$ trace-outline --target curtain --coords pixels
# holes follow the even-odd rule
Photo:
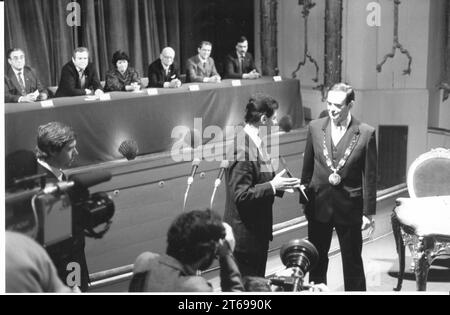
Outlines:
[[[450,4],[447,0],[446,5],[446,32],[447,30],[446,39],[446,47],[445,56],[446,64],[444,81],[445,81],[443,84],[444,86],[443,101],[445,101],[449,98],[450,94]]]
[[[48,85],[55,85],[59,77],[62,66],[68,59],[73,49],[73,42],[74,36],[73,29],[67,25],[66,20],[67,13],[66,8],[70,0],[19,0],[15,1],[5,1],[5,51],[11,48],[16,47],[21,48],[25,53],[27,64],[36,69],[43,84]],[[5,66],[8,65],[6,55],[5,57]]]
[[[28,65],[36,69],[43,84],[48,85],[58,85],[60,72],[63,65],[71,59],[73,49],[78,46],[85,46],[89,48],[91,61],[94,62],[101,78],[104,79],[106,71],[112,68],[111,60],[114,52],[119,49],[125,51],[130,57],[132,66],[136,68],[142,76],[146,76],[149,63],[158,58],[162,48],[169,45],[179,52],[179,20],[178,16],[179,0],[78,0],[81,10],[81,27],[71,27],[67,25],[66,18],[71,11],[67,11],[67,6],[72,0],[16,0],[14,1],[5,1],[5,48],[18,47],[23,49],[26,55]]]
[[[105,73],[114,66],[111,62],[113,53],[118,50],[124,50],[130,57],[130,65],[137,69],[142,76],[147,76],[147,69],[149,64],[159,57],[162,48],[169,46],[173,47],[176,52],[179,45],[179,34],[178,0],[80,0],[83,15],[81,32],[79,36],[81,46],[86,46],[92,51],[91,57],[96,66],[101,78],[104,78]]]

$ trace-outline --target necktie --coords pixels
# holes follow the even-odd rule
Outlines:
[[[243,72],[243,58],[241,55],[239,58],[239,73],[242,74]]]
[[[26,94],[26,90],[24,82],[22,78],[22,72],[18,72],[17,75],[18,81],[21,88],[21,92],[23,96],[24,95]]]
[[[80,83],[80,87],[81,89],[85,89],[86,79],[84,73],[83,69],[82,71],[81,69],[79,72]]]

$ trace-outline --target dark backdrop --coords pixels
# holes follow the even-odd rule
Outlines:
[[[91,60],[95,63],[102,80],[107,70],[112,67],[110,60],[115,50],[122,49],[129,53],[132,65],[145,77],[148,64],[158,57],[161,49],[170,44],[177,52],[176,60],[184,73],[185,60],[197,52],[196,48],[199,40],[209,40],[214,44],[213,54],[220,72],[224,56],[233,49],[236,37],[246,35],[250,41],[250,52],[254,50],[254,9],[253,0],[77,0],[81,8],[81,27],[69,27],[65,21],[70,12],[66,9],[71,0],[15,0],[5,2],[5,49],[20,47],[25,51],[27,63],[37,70],[44,85],[56,85],[59,81],[59,77],[62,66],[70,60],[72,50],[77,46],[87,46],[91,52]]]
[[[224,58],[229,52],[234,51],[237,38],[244,34],[249,40],[249,52],[254,53],[254,0],[186,0],[180,2],[180,20],[181,50],[182,60],[186,60],[197,53],[197,48],[200,41],[205,40],[209,41],[213,43],[212,57],[214,58],[219,72],[222,73],[223,63]]]

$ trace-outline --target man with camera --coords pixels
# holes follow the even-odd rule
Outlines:
[[[67,180],[63,170],[70,167],[78,153],[76,146],[76,136],[72,128],[59,122],[52,122],[38,127],[36,154],[38,165],[38,174],[46,174],[46,183],[55,183]],[[69,239],[50,246],[46,248],[56,267],[60,278],[66,284],[70,286],[78,285],[83,292],[88,290],[89,276],[84,249],[85,245],[85,240],[84,231],[81,214],[76,211],[72,211],[72,233],[73,237]]]
[[[202,211],[196,210],[184,213],[177,217],[170,227],[167,236],[168,245],[165,256],[149,252],[145,252],[138,256],[134,265],[133,275],[130,285],[130,292],[213,292],[213,287],[205,278],[198,276],[199,272],[203,271],[210,267],[215,258],[219,258],[220,268],[221,287],[223,292],[236,291],[244,291],[239,271],[232,255],[235,242],[231,227],[222,221],[219,215],[210,210]]]

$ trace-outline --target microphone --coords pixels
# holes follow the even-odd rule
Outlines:
[[[129,139],[124,141],[120,144],[120,145],[118,149],[119,153],[128,160],[132,160],[135,159],[138,153],[138,146],[136,141]]]
[[[288,177],[292,178],[294,177],[287,166],[286,160],[280,155],[279,154],[279,159],[283,167],[286,171],[286,173],[288,176]],[[299,187],[294,188],[301,194],[305,197],[305,198],[309,203],[309,198],[308,198],[304,189],[306,188],[302,185]]]
[[[194,180],[194,177],[197,170],[201,161],[200,159],[196,158],[195,157],[192,163],[192,166],[190,175],[187,180],[187,186],[186,191],[184,196],[183,211],[184,211],[186,204],[187,199],[190,188]]]
[[[77,187],[88,188],[92,186],[94,186],[103,182],[109,181],[112,177],[111,173],[107,171],[103,170],[98,171],[82,173],[78,174],[70,175],[69,180],[74,182],[76,188]]]
[[[215,181],[214,186],[216,187],[220,186],[221,182],[222,179],[226,169],[229,165],[229,161],[227,160],[223,160],[220,164],[220,168],[219,173]]]
[[[200,159],[196,158],[195,157],[192,163],[191,173],[189,177],[188,178],[188,185],[191,185],[193,182],[195,174],[201,161]]]
[[[67,191],[72,188],[88,188],[96,185],[103,182],[109,181],[112,177],[110,172],[102,170],[101,171],[89,172],[71,175],[69,178],[69,181],[64,181],[48,184],[43,188],[42,193],[46,194],[50,194],[63,193]]]
[[[223,175],[224,175],[226,168],[228,168],[229,164],[229,161],[227,160],[223,160],[220,165],[220,168],[219,173],[214,183],[214,187],[210,202],[210,208],[212,208],[215,195],[216,192],[221,183]]]

